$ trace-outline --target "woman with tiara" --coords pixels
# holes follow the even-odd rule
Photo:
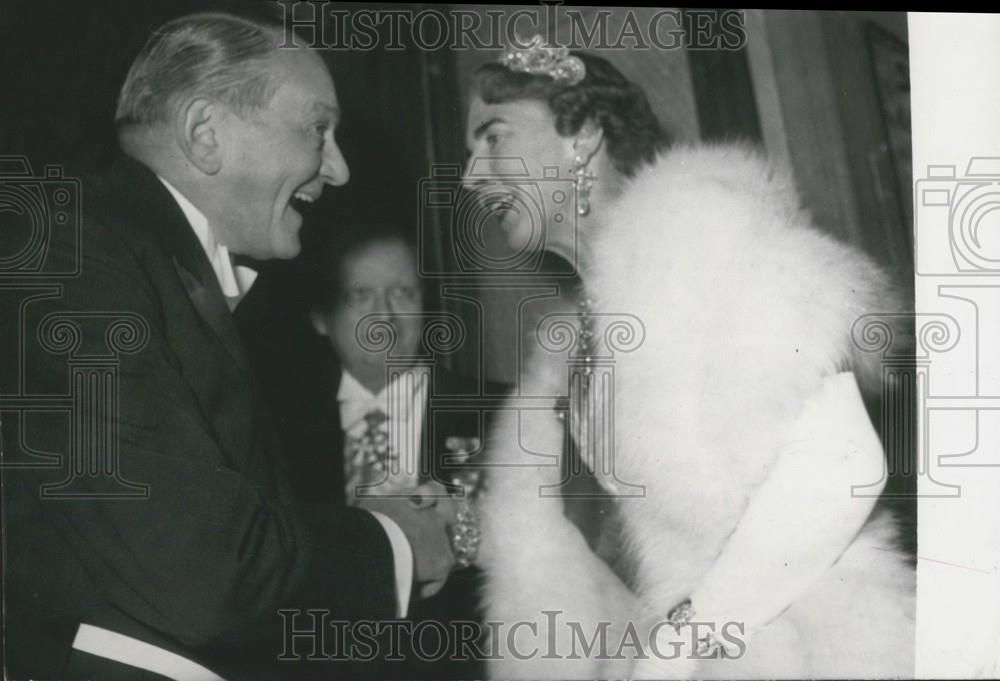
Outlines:
[[[669,145],[642,91],[603,58],[547,46],[538,38],[475,73],[467,130],[471,155],[465,186],[484,197],[512,248],[545,248],[576,263],[582,284],[579,314],[546,316],[538,328],[540,348],[527,363],[517,394],[547,403],[550,409],[511,409],[493,434],[488,451],[493,465],[480,501],[485,620],[508,625],[493,633],[491,678],[913,677],[915,573],[910,560],[897,546],[895,520],[876,506],[870,483],[884,478],[884,454],[863,405],[860,391],[879,387],[879,360],[851,343],[852,325],[865,314],[897,310],[888,278],[867,255],[820,232],[801,208],[790,174],[747,146]],[[565,469],[544,456],[562,452],[567,430],[580,457],[616,509],[622,557],[599,555],[567,515],[561,488]],[[575,221],[567,218],[559,192],[538,192],[547,221],[540,226],[517,197],[525,181],[504,182],[504,165],[519,158],[533,178],[556,166],[575,183]]]

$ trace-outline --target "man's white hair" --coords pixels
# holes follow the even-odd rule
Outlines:
[[[279,84],[268,65],[283,37],[281,25],[219,12],[202,12],[174,19],[156,29],[132,64],[119,95],[115,123],[120,134],[126,129],[136,126],[149,127],[167,122],[182,99],[198,94],[213,97],[229,105],[241,116],[269,103]]]

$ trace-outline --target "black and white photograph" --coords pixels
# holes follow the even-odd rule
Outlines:
[[[3,679],[207,681],[545,679],[1000,678],[1000,126],[1000,15],[885,11],[379,3],[273,0],[97,0],[87,3],[15,0],[0,7],[0,493],[2,500]]]

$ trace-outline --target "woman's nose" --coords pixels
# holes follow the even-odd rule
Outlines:
[[[491,174],[491,159],[473,154],[469,156],[464,169],[462,179],[463,187],[467,190],[473,190],[478,186],[482,185]]]
[[[470,157],[468,161],[467,161],[463,170],[462,181],[463,187],[467,190],[472,190],[476,183],[475,179],[470,173],[470,171],[474,158]]]

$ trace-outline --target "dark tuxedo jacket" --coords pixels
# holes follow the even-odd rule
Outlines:
[[[161,182],[142,164],[123,157],[107,175],[82,182],[83,220],[77,241],[69,228],[50,231],[43,271],[69,271],[79,258],[78,277],[29,280],[34,296],[4,291],[1,385],[4,398],[20,394],[27,407],[3,414],[6,667],[9,678],[141,678],[141,672],[98,658],[83,663],[70,646],[78,625],[84,621],[175,651],[232,679],[337,677],[336,666],[277,662],[286,625],[279,609],[325,609],[332,619],[387,618],[394,616],[392,553],[386,535],[371,514],[332,503],[310,505],[293,496],[281,447],[242,342],[207,258],[182,212]],[[70,452],[97,448],[111,455],[100,474],[71,477]],[[73,497],[43,498],[41,489],[69,479]],[[146,489],[146,498],[108,498],[108,494]],[[104,375],[95,387],[83,387],[87,376]],[[290,652],[311,653],[309,640]],[[0,252],[17,252],[17,245],[7,242]],[[0,230],[0,238],[24,237]]]

